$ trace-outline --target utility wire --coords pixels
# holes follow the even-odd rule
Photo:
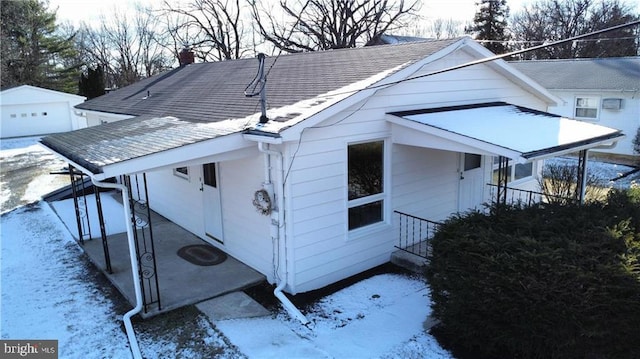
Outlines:
[[[498,55],[492,56],[482,59],[450,67],[425,74],[404,79],[388,83],[369,86],[360,90],[379,88],[401,83],[407,81],[435,75],[472,66],[516,55],[566,43],[592,36],[598,35],[604,33],[640,24],[640,20],[635,21],[592,32],[586,34],[580,35],[565,39],[539,45]],[[356,92],[361,90],[347,91],[344,93]]]

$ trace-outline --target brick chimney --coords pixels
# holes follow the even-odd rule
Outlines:
[[[183,67],[189,64],[195,63],[194,62],[194,55],[193,51],[186,46],[180,51],[178,58],[179,56],[179,61],[180,67]]]

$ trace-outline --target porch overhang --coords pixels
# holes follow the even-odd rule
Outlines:
[[[507,157],[519,163],[524,163],[598,147],[615,145],[624,136],[620,130],[575,120],[544,112],[500,102],[488,103],[389,113],[386,118],[392,125],[392,141],[396,143],[453,151]]]
[[[40,144],[78,169],[97,180],[102,180],[120,175],[142,173],[163,168],[184,166],[235,159],[250,155],[254,144],[243,137],[242,128],[238,129],[216,123],[194,123],[169,117],[163,118],[138,118],[120,121],[70,132],[51,135],[43,138]]]

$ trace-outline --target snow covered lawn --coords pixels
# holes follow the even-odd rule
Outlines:
[[[307,314],[312,323],[305,327],[281,311],[270,317],[212,322],[191,307],[182,314],[168,313],[170,319],[160,317],[134,324],[144,357],[174,357],[197,358],[213,356],[223,358],[249,357],[258,358],[451,358],[422,327],[429,312],[428,290],[422,279],[393,274],[375,276],[321,299]],[[88,262],[66,228],[47,203],[40,202],[3,214],[2,219],[2,339],[58,339],[61,358],[125,358],[130,356],[127,339],[121,327],[121,316],[129,307]]]

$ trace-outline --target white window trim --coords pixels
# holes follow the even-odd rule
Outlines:
[[[173,168],[173,175],[180,178],[185,180],[190,181],[190,174],[191,172],[187,166],[180,166],[187,168],[187,174],[185,174],[181,172],[178,171],[177,168]]]
[[[531,175],[527,176],[517,179],[515,179],[515,168],[518,163],[515,162],[510,158],[507,167],[511,166],[511,170],[509,174],[509,178],[507,184],[517,184],[523,182],[529,181],[536,178],[537,171],[538,167],[538,162],[540,161],[535,161],[531,162],[532,168]],[[493,178],[493,173],[498,170],[499,164],[493,163],[493,159],[492,157],[491,177],[489,178]]]
[[[345,177],[344,181],[345,185],[345,195],[346,203],[344,212],[345,224],[345,230],[347,234],[347,240],[349,241],[368,237],[370,234],[388,229],[391,225],[391,201],[390,192],[391,188],[390,184],[391,178],[391,141],[386,137],[376,137],[365,139],[345,142],[344,150],[345,166]],[[383,192],[365,197],[349,200],[348,171],[348,146],[372,142],[383,141]],[[349,230],[349,209],[355,207],[365,204],[380,201],[381,199],[383,203],[382,210],[382,221],[363,226],[355,229]]]
[[[600,116],[601,110],[601,100],[600,96],[588,95],[575,95],[572,109],[574,118],[587,121],[598,121]],[[594,99],[596,102],[595,107],[580,107],[581,108],[596,108],[596,117],[581,117],[576,115],[576,110],[578,109],[577,102],[580,98]]]

